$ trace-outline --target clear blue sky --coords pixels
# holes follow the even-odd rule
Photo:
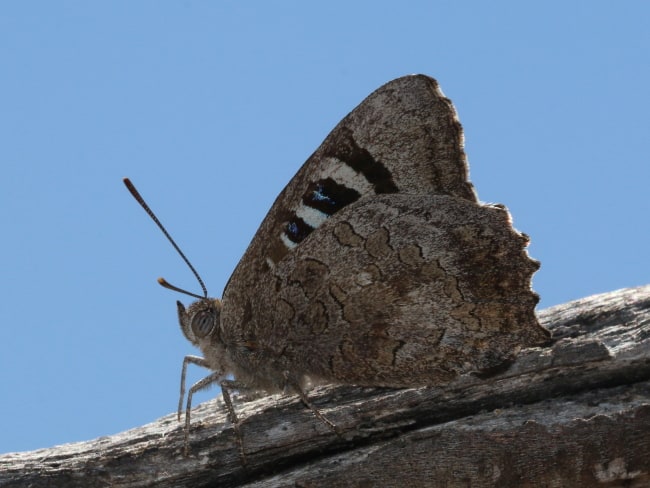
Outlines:
[[[531,235],[530,254],[543,263],[533,282],[544,307],[592,294],[650,282],[650,261],[648,140],[650,132],[650,3],[638,1],[455,2],[397,1],[266,2],[178,0],[93,2],[67,1],[2,2],[0,9],[0,257],[1,261],[0,392],[0,452],[24,450],[111,434],[148,422],[175,410],[182,356],[195,352],[183,337],[176,322],[175,299],[188,300],[156,285],[157,276],[198,292],[193,276],[123,187],[121,177],[130,176],[202,274],[211,295],[218,296],[274,198],[334,125],[376,87],[403,74],[423,73],[436,77],[456,106],[464,126],[472,179],[482,200],[507,204],[517,228]]]

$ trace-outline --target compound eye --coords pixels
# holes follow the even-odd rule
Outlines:
[[[192,319],[191,324],[192,330],[196,338],[203,338],[207,336],[212,330],[215,324],[214,314],[209,311],[204,310],[196,313]]]

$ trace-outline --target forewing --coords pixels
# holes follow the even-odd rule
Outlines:
[[[331,216],[361,198],[377,194],[397,193],[430,195],[434,194],[451,195],[474,202],[478,200],[468,177],[468,169],[463,147],[463,134],[452,103],[444,97],[435,79],[422,75],[411,75],[393,80],[376,90],[338,124],[277,197],[224,290],[224,298],[233,302],[262,275],[278,264],[286,255],[299,247],[301,242]]]

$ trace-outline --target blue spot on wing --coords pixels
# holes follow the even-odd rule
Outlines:
[[[331,178],[327,178],[311,183],[308,187],[302,198],[304,204],[330,216],[346,206],[360,198],[360,193],[355,190],[338,183]]]
[[[314,229],[300,218],[294,215],[294,217],[286,224],[285,231],[287,236],[292,242],[299,243],[307,237]]]
[[[326,202],[332,205],[336,203],[331,197],[326,194],[325,186],[320,182],[316,183],[317,188],[312,193],[314,200],[319,201]]]

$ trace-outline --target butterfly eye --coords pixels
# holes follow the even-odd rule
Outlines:
[[[192,319],[191,324],[192,330],[195,336],[200,339],[205,337],[210,334],[214,326],[215,322],[213,313],[209,311],[204,310],[198,312]]]

